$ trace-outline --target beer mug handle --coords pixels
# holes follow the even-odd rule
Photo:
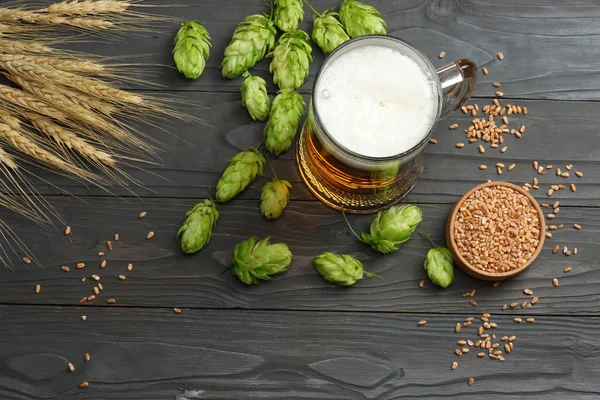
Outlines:
[[[437,73],[441,84],[442,92],[442,105],[441,118],[445,117],[454,111],[464,106],[476,88],[477,82],[477,67],[475,63],[466,59],[461,59],[437,69]]]

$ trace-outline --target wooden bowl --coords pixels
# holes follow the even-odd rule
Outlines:
[[[447,221],[446,228],[446,242],[449,249],[452,252],[455,263],[466,273],[471,276],[482,280],[495,281],[506,280],[519,274],[532,264],[539,254],[544,244],[546,227],[544,215],[541,208],[532,195],[521,187],[507,182],[487,182],[473,188],[464,195],[454,206]],[[491,273],[481,270],[473,266],[458,252],[454,232],[455,222],[457,214],[464,201],[475,192],[489,186],[501,186],[508,187],[526,196],[537,211],[540,224],[540,234],[538,246],[530,259],[524,264],[518,268],[507,272]]]

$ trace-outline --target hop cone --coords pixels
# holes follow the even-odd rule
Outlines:
[[[360,36],[372,34],[377,34],[386,35],[386,24],[381,15],[374,7],[355,0],[344,0],[339,11],[339,18],[349,36],[353,38]]]
[[[247,240],[240,243],[235,247],[233,261],[233,274],[237,276],[242,282],[248,285],[252,283],[259,284],[258,280],[271,280],[271,276],[286,271],[290,266],[292,259],[292,254],[286,244],[282,243],[274,244],[269,244],[270,236],[258,242],[255,236]]]
[[[397,251],[401,245],[409,239],[422,219],[422,214],[420,209],[416,206],[409,205],[407,206],[394,206],[383,212],[379,212],[377,216],[370,226],[370,233],[364,233],[360,236],[364,242],[370,245],[373,250],[382,253],[389,253]]]
[[[205,201],[197,204],[190,210],[186,214],[186,219],[183,225],[179,230],[176,236],[181,238],[181,247],[184,253],[191,254],[198,252],[206,245],[210,242],[213,227],[215,226],[219,216],[215,203],[207,199]]]
[[[305,103],[301,95],[297,92],[293,90],[281,90],[273,101],[268,121],[264,129],[265,141],[265,146],[270,153],[277,156],[289,149],[295,137],[301,117],[303,116]]]
[[[273,22],[268,16],[259,14],[247,16],[238,26],[235,30],[231,41],[225,50],[221,68],[223,77],[232,79],[242,74],[251,68],[264,58],[267,53],[272,50],[275,43],[276,29]]]
[[[446,288],[453,282],[454,276],[453,260],[451,252],[446,248],[437,246],[429,250],[424,263],[424,267],[432,283],[443,288]]]
[[[248,75],[241,84],[241,88],[242,106],[246,108],[254,121],[264,121],[268,117],[271,105],[271,103],[267,93],[267,88],[266,81],[262,78],[258,76],[250,76]]]
[[[325,280],[343,286],[350,286],[354,284],[359,280],[363,279],[363,274],[368,277],[375,276],[364,271],[362,263],[352,256],[343,254],[342,255],[330,252],[325,252],[314,259],[313,263],[318,272],[322,275]]]
[[[289,181],[274,179],[273,181],[269,182],[263,186],[261,194],[261,204],[260,206],[262,215],[266,218],[270,220],[279,218],[282,214],[289,201],[291,185]]]
[[[350,39],[339,20],[335,17],[339,14],[329,10],[325,10],[322,14],[313,13],[313,22],[312,39],[322,50],[325,55],[329,54],[331,52],[337,47]]]
[[[209,57],[211,44],[209,34],[199,21],[195,20],[183,23],[174,40],[174,45],[173,56],[177,68],[187,79],[197,79],[203,72],[207,61]]]
[[[301,30],[285,33],[280,37],[275,48],[268,56],[273,58],[270,64],[270,72],[273,73],[274,83],[278,85],[280,89],[287,89],[296,90],[302,86],[309,73],[309,65],[312,60],[311,52],[312,48],[309,43],[309,35],[305,32]]]
[[[297,30],[299,22],[303,20],[304,16],[303,4],[303,0],[275,0],[275,15],[274,17],[276,26],[283,32],[291,32]]]
[[[266,161],[263,155],[254,147],[249,148],[233,157],[229,162],[228,166],[223,173],[216,187],[216,199],[220,202],[227,202],[235,197],[254,181],[257,176],[261,175]]]

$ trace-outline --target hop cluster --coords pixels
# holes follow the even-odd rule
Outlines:
[[[346,31],[351,38],[372,34],[386,35],[387,31],[387,26],[381,14],[378,10],[371,6],[355,0],[344,0],[339,11],[339,17]]]
[[[373,250],[384,254],[397,251],[403,243],[409,239],[422,219],[422,212],[417,206],[411,205],[394,206],[382,212],[379,212],[377,216],[371,224],[369,233],[364,233],[360,236],[364,242],[370,245]]]
[[[268,151],[273,155],[277,156],[289,149],[294,139],[301,119],[304,113],[305,102],[300,94],[294,90],[281,90],[273,101],[268,121],[264,129],[265,145]]]
[[[181,241],[181,247],[183,252],[189,254],[196,253],[209,243],[212,235],[212,230],[216,224],[219,216],[215,203],[208,199],[203,202],[197,204],[190,210],[186,214],[186,219],[182,227],[178,230],[177,235]]]
[[[199,21],[195,20],[183,23],[174,40],[174,44],[173,57],[177,68],[187,79],[197,79],[203,72],[207,61],[210,55],[210,48],[211,46],[210,37],[207,30],[203,27]]]
[[[257,64],[273,47],[275,43],[276,29],[273,22],[269,16],[258,14],[247,16],[238,26],[235,30],[231,41],[225,50],[224,58],[221,64],[222,77],[232,79],[242,74]]]
[[[229,162],[228,166],[223,173],[216,187],[216,198],[219,202],[223,203],[232,199],[245,189],[262,173],[266,160],[262,154],[254,147],[249,148],[233,157]]]

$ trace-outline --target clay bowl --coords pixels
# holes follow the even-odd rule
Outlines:
[[[533,263],[541,251],[544,243],[546,227],[545,222],[545,218],[541,208],[531,194],[519,186],[506,182],[487,182],[473,188],[469,191],[456,203],[451,212],[446,225],[446,242],[448,247],[452,253],[455,263],[467,274],[478,279],[490,281],[496,281],[505,280],[515,276],[521,273]],[[495,273],[490,273],[479,269],[471,265],[457,250],[454,233],[455,221],[459,209],[467,198],[480,189],[491,186],[502,186],[511,188],[527,197],[538,213],[540,224],[540,229],[539,244],[532,256],[527,262],[518,268],[507,272]]]

